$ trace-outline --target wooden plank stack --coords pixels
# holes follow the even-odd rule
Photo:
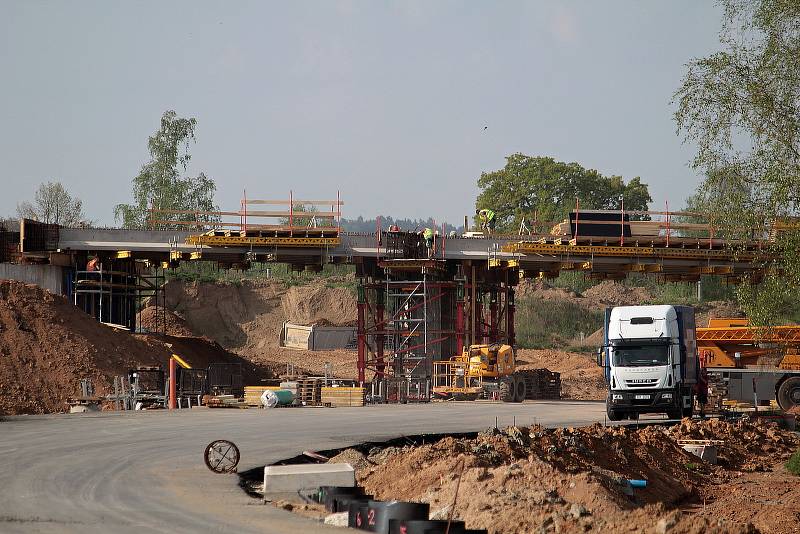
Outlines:
[[[296,397],[297,401],[304,405],[321,405],[321,389],[324,379],[322,378],[302,378],[297,380],[297,386]]]
[[[244,391],[244,403],[250,406],[261,406],[261,397],[264,391],[269,390],[275,391],[281,388],[278,386],[245,386]]]
[[[560,399],[561,395],[561,384],[560,373],[554,372],[547,369],[518,370],[517,373],[525,381],[526,387],[526,399],[534,400],[551,399]]]
[[[337,407],[360,407],[365,405],[365,399],[366,389],[362,387],[321,387],[321,403],[326,406]]]
[[[232,395],[218,395],[216,396],[208,395],[203,396],[203,403],[210,408],[248,408],[249,406],[241,399],[237,398]]]

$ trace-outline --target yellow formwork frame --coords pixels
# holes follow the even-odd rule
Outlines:
[[[191,245],[224,247],[229,246],[241,246],[248,247],[252,246],[265,247],[271,246],[292,247],[317,247],[336,246],[340,244],[340,237],[334,237],[327,238],[295,237],[250,237],[228,236],[196,235],[191,235],[186,238],[186,243]]]
[[[711,259],[727,261],[749,261],[757,259],[771,259],[769,254],[750,251],[737,254],[728,250],[712,249],[666,248],[647,246],[612,246],[590,245],[568,245],[533,242],[517,242],[503,246],[503,252],[527,254],[557,255],[624,257],[632,258],[639,257],[662,258],[697,259]]]

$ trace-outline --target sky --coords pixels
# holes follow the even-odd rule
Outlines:
[[[223,210],[237,210],[244,190],[249,198],[328,197],[342,196],[344,217],[388,215],[457,223],[474,210],[479,174],[502,168],[510,153],[547,156],[629,179],[639,175],[650,187],[654,209],[680,207],[701,179],[688,164],[695,148],[677,136],[671,100],[689,61],[717,50],[721,11],[716,2],[689,0],[662,2],[640,0],[489,2],[340,0],[291,2],[115,1],[50,2],[35,0],[1,0],[0,9],[0,216],[14,216],[18,202],[31,199],[39,183],[57,179],[84,202],[87,217],[102,225],[114,225],[113,205],[131,201],[131,180],[148,160],[147,141],[167,109],[198,120],[188,175],[206,174],[217,182],[216,202]]]

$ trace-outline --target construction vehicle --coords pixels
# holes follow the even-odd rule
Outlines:
[[[433,388],[434,396],[459,399],[496,398],[504,402],[521,402],[527,398],[560,398],[560,377],[558,373],[553,373],[543,369],[521,370],[516,368],[515,350],[512,346],[504,344],[492,344],[490,345],[473,345],[464,348],[463,353],[445,361],[434,361]]]
[[[774,400],[782,410],[789,410],[800,405],[800,325],[790,325],[761,328],[752,326],[746,318],[710,318],[707,328],[697,328],[697,344],[701,361],[708,374],[713,396],[723,401],[752,403],[755,407],[768,404]]]
[[[625,306],[608,308],[605,314],[604,345],[598,350],[597,363],[605,369],[606,382],[609,386],[606,405],[608,418],[613,421],[625,418],[636,419],[643,413],[666,413],[669,418],[691,417],[694,407],[695,387],[699,380],[700,368],[696,345],[694,308],[688,306],[656,305],[652,306]]]

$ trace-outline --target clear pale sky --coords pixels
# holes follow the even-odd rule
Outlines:
[[[449,2],[309,1],[305,2],[113,1],[54,2],[1,0],[0,13],[0,216],[14,215],[17,202],[31,198],[38,183],[55,178],[84,201],[87,216],[102,224],[113,224],[113,205],[130,201],[131,179],[148,159],[146,141],[166,109],[198,120],[190,174],[202,171],[217,181],[217,203],[224,209],[237,209],[244,188],[250,198],[287,198],[291,188],[296,197],[334,197],[340,189],[346,217],[385,215],[461,221],[473,208],[480,172],[501,168],[508,154],[547,155],[628,179],[638,175],[649,185],[656,209],[680,206],[700,180],[687,164],[694,150],[676,135],[670,101],[689,60],[717,49],[721,8],[710,0],[622,1]]]

